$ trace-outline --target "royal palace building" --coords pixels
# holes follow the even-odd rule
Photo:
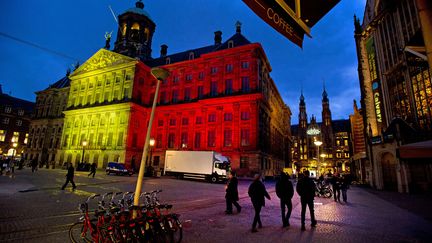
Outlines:
[[[359,19],[355,18],[355,39],[357,48],[358,68],[361,91],[361,108],[364,124],[364,133],[367,137],[366,146],[367,158],[361,166],[365,171],[365,175],[370,185],[378,189],[392,190],[409,193],[426,191],[430,191],[432,187],[432,88],[430,73],[430,67],[432,63],[432,2],[427,0],[401,0],[397,1],[381,0],[368,0],[366,6],[362,25]]]
[[[164,168],[165,150],[193,150],[216,151],[230,158],[234,170],[245,177],[258,172],[272,176],[290,164],[290,109],[283,101],[270,75],[271,67],[260,43],[252,43],[243,36],[240,23],[236,24],[235,34],[222,42],[222,32],[215,31],[214,44],[169,55],[167,45],[161,45],[160,57],[152,58],[152,38],[156,25],[145,10],[142,2],[138,1],[135,6],[118,16],[118,31],[113,50],[110,50],[110,36],[106,36],[106,45],[71,73],[44,91],[38,92],[36,118],[32,128],[32,147],[31,154],[41,160],[52,161],[60,165],[69,162],[76,165],[81,162],[96,163],[99,168],[103,168],[112,160],[137,169],[143,153],[144,143],[157,81],[151,74],[151,68],[161,67],[169,71],[170,76],[162,82],[158,96],[157,104],[151,135],[155,142],[146,161],[158,170]],[[53,102],[60,105],[47,111],[45,107]]]

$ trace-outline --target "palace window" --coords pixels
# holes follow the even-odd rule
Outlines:
[[[0,130],[0,142],[4,142],[6,137],[6,131],[4,130]]]
[[[249,138],[250,133],[249,129],[241,129],[241,146],[249,146],[250,144],[250,136]]]
[[[187,118],[182,118],[182,125],[188,125],[189,119]]]
[[[158,120],[158,126],[161,127],[163,126],[164,122],[163,120]]]
[[[203,120],[201,116],[197,116],[196,119],[196,124],[202,124],[203,122]]]
[[[208,131],[208,146],[211,147],[215,147],[216,145],[216,133],[213,129],[212,131]]]
[[[175,140],[175,134],[173,133],[169,133],[168,138],[168,148],[174,148]]]
[[[170,119],[169,125],[171,126],[175,126],[176,124],[176,119]]]
[[[250,91],[249,82],[249,78],[247,77],[242,77],[242,92],[248,92]]]
[[[242,112],[241,113],[241,120],[249,120],[250,118],[250,113],[246,111]]]
[[[201,133],[197,132],[199,133],[195,133],[195,137],[194,146],[196,148],[200,148],[201,144]]]
[[[216,114],[212,113],[214,114],[209,114],[208,118],[208,122],[216,122]]]
[[[213,97],[218,95],[217,85],[217,81],[212,81],[211,84],[210,91],[210,95]]]
[[[229,95],[233,93],[232,79],[229,79],[225,81],[225,94]]]
[[[186,79],[185,77],[186,81],[191,81],[193,76],[191,75],[193,74],[190,74],[186,75]]]
[[[199,80],[203,80],[204,78],[204,72],[199,72],[198,78]]]
[[[225,113],[224,116],[224,121],[232,121],[233,117],[232,113]]]
[[[232,130],[228,129],[224,131],[224,146],[227,147],[232,146]]]
[[[216,74],[218,70],[218,68],[216,67],[211,67],[211,74]]]
[[[226,72],[229,73],[233,71],[233,65],[231,64],[227,64],[226,67]]]
[[[197,93],[198,98],[198,99],[202,99],[204,96],[204,86],[198,86],[198,88],[197,92],[198,94]]]
[[[245,61],[241,62],[241,65],[242,69],[248,69],[249,67],[249,62]]]
[[[187,88],[185,88],[184,93],[184,100],[186,101],[190,101],[191,99],[191,88],[189,87]]]

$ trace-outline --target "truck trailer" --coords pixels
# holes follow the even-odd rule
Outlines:
[[[166,150],[164,174],[175,176],[180,179],[182,178],[203,179],[215,183],[226,179],[230,169],[230,163],[228,158],[214,151],[180,151]]]

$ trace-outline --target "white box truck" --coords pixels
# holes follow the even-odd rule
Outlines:
[[[183,178],[204,179],[215,183],[222,180],[225,180],[230,170],[230,163],[228,158],[220,154],[213,151],[180,151],[166,150],[164,174],[175,176],[180,179]]]

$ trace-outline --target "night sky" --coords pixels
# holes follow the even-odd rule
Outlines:
[[[354,30],[353,19],[354,14],[362,18],[366,0],[343,0],[322,19],[312,30],[313,39],[305,37],[303,49],[299,48],[269,26],[257,16],[240,0],[144,0],[145,9],[156,24],[156,30],[153,39],[153,57],[159,57],[160,45],[168,44],[168,54],[170,54],[213,44],[214,31],[222,30],[223,42],[235,33],[235,23],[238,19],[242,24],[242,34],[252,42],[258,42],[262,44],[273,69],[271,74],[285,102],[292,110],[292,124],[298,124],[298,106],[301,86],[305,97],[308,116],[315,115],[321,121],[321,96],[324,79],[329,96],[333,119],[346,119],[353,111],[353,99],[359,100],[360,93],[358,80],[356,51],[353,34]],[[117,32],[117,25],[108,7],[110,5],[117,16],[127,9],[135,6],[135,0],[76,0],[72,1],[38,0],[0,0],[0,83],[4,92],[23,99],[35,101],[35,92],[44,89],[64,76],[76,61],[84,62],[105,44],[104,35],[106,31],[114,31],[111,45],[112,50]],[[42,50],[4,36],[5,34],[48,49]],[[51,50],[62,55],[52,54]]]

